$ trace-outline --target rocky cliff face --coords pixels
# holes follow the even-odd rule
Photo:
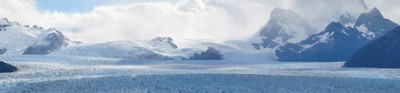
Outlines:
[[[357,50],[345,64],[344,66],[347,67],[374,67],[393,68],[400,68],[400,49],[399,51],[400,45],[400,27],[397,27],[383,36],[369,43]]]
[[[223,58],[223,54],[219,53],[221,52],[211,47],[210,48],[209,46],[207,50],[200,53],[196,53],[192,56],[187,59],[189,60],[222,60]]]

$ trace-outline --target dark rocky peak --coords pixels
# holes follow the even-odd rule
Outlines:
[[[29,29],[36,29],[43,30],[45,28],[35,25],[34,25]]]
[[[0,48],[0,55],[4,54],[7,50],[6,48]]]
[[[378,18],[384,18],[380,11],[375,7],[376,8],[373,8],[370,12],[366,13],[363,14],[366,15],[367,15],[371,17]]]
[[[344,27],[345,28],[341,23],[335,22],[331,22],[325,29],[324,31],[333,32],[341,31]]]
[[[224,59],[223,54],[219,51],[211,47],[208,47],[207,50],[200,53],[196,53],[192,56],[187,59],[189,60],[222,60]]]

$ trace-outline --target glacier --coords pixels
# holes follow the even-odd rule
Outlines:
[[[15,73],[0,73],[0,92],[4,92],[21,93],[25,92],[36,93],[49,93],[60,92],[64,93],[77,92],[108,92],[131,93],[139,93],[148,92],[155,93],[159,92],[178,93],[182,92],[199,93],[205,92],[222,93],[254,93],[277,92],[297,92],[301,93],[320,92],[359,92],[368,93],[372,92],[395,93],[400,89],[400,76],[399,69],[359,68],[342,68],[343,62],[334,62],[330,63],[316,62],[292,63],[272,62],[256,63],[237,61],[231,61],[215,60],[207,61],[185,60],[178,61],[158,60],[142,60],[111,58],[66,57],[45,56],[44,58],[40,58],[36,55],[26,55],[23,57],[1,57],[0,60],[8,60],[9,63],[19,68]]]

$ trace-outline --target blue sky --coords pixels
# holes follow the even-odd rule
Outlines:
[[[138,2],[175,2],[179,0],[36,0],[37,7],[41,10],[39,11],[47,11],[45,10],[52,11],[56,11],[70,13],[75,13],[90,12],[95,6],[102,5],[122,4],[124,4]]]
[[[98,5],[103,1],[101,0],[36,0],[36,3],[38,7],[41,11],[49,10],[50,11],[70,12],[87,12],[91,11],[94,7],[94,6]]]

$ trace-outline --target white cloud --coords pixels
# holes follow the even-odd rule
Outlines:
[[[153,38],[157,36],[171,36],[178,39],[214,39],[218,40],[239,39],[243,39],[257,32],[262,25],[267,21],[266,17],[268,13],[261,5],[243,0],[239,0],[235,2],[229,1],[225,2],[221,1],[185,0],[176,3],[162,2],[154,2],[127,4],[122,5],[102,6],[95,7],[92,12],[88,13],[65,14],[57,12],[47,12],[45,15],[48,20],[52,20],[53,26],[66,30],[74,32],[75,33],[66,33],[71,37],[79,40],[90,41],[124,40],[141,39],[146,39]],[[255,6],[244,6],[236,3],[241,2]]]
[[[32,23],[42,24],[36,19],[40,19],[41,15],[39,11],[36,9],[34,0],[0,0],[0,17],[3,17],[8,18],[12,20],[27,24],[34,24]]]
[[[308,20],[316,27],[321,30],[325,25],[334,20],[340,13],[345,11],[354,12],[363,11],[363,7],[358,0],[264,0],[181,0],[168,2],[168,0],[162,0],[162,2],[158,2],[154,0],[146,2],[145,0],[134,0],[135,2],[128,0],[118,0],[114,3],[96,6],[93,11],[86,13],[65,13],[53,11],[40,12],[36,7],[34,0],[0,0],[0,9],[1,17],[6,17],[24,24],[36,24],[47,27],[54,27],[60,29],[73,39],[85,41],[99,41],[122,40],[147,39],[159,36],[171,36],[177,39],[214,39],[219,40],[240,39],[244,39],[255,34],[267,22],[270,12],[275,7],[281,7],[294,10]],[[399,8],[395,4],[400,2],[396,0],[367,0],[366,3],[369,7],[377,7],[383,12],[384,16],[399,22]]]

